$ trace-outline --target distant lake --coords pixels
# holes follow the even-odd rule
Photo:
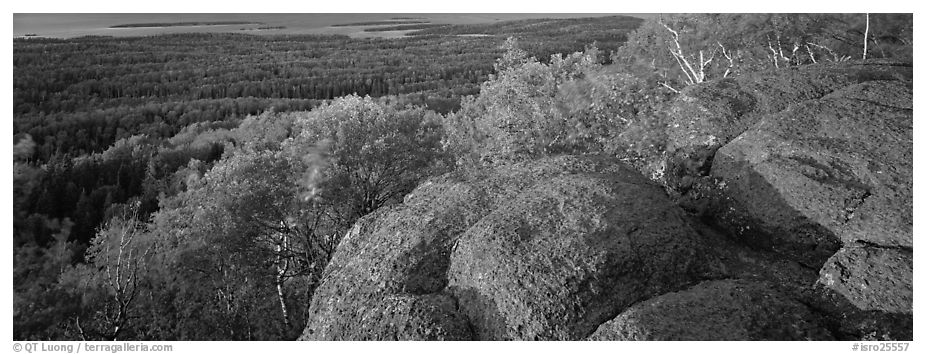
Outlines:
[[[353,13],[322,14],[318,13],[306,14],[246,14],[240,13],[222,14],[135,14],[13,14],[14,36],[18,37],[33,34],[44,37],[69,38],[90,35],[121,36],[140,36],[167,33],[202,32],[222,32],[268,34],[342,34],[357,37],[392,37],[404,34],[396,31],[384,32],[363,32],[361,26],[330,27],[339,24],[389,20],[395,18],[422,18],[436,24],[462,24],[485,23],[533,18],[575,18],[609,16],[619,14],[547,14],[543,13],[525,14],[462,14],[454,13],[432,14],[375,14]],[[138,23],[213,22],[217,21],[258,22],[262,25],[224,25],[128,28],[109,28],[116,25]],[[648,15],[622,14],[640,17],[648,17]],[[262,30],[258,27],[270,27]]]

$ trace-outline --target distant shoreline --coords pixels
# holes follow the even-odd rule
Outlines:
[[[214,21],[204,22],[199,21],[195,22],[182,22],[160,23],[136,23],[113,25],[108,28],[153,28],[176,27],[210,26],[235,25],[261,25],[265,24],[261,22],[243,21]]]
[[[373,21],[359,22],[340,24],[335,24],[330,27],[338,27],[361,26],[371,26],[394,25],[404,25],[427,24],[431,22],[427,20],[382,20],[380,21]]]
[[[441,24],[423,23],[421,24],[398,25],[394,26],[380,26],[364,28],[363,31],[366,32],[373,32],[396,31],[408,31],[417,30],[448,26],[452,26],[449,24]]]
[[[615,14],[392,14],[256,14],[182,14],[182,18],[174,14],[14,14],[14,29],[13,34],[15,38],[53,38],[66,39],[90,36],[132,37],[184,32],[199,33],[246,33],[258,35],[301,35],[334,34],[362,38],[378,37],[391,38],[414,27],[398,27],[388,31],[377,31],[378,28],[432,24],[469,25],[496,23],[500,20],[513,21],[535,18],[539,16],[546,18],[584,18],[610,16]],[[283,26],[285,29],[254,29],[258,27],[271,27]],[[25,34],[37,34],[33,37],[26,37]]]

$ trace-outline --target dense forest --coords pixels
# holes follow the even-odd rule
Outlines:
[[[597,152],[617,155],[658,181],[665,138],[662,106],[686,86],[713,79],[821,62],[877,58],[912,59],[912,15],[749,15],[668,15],[645,21],[627,17],[557,20],[529,20],[481,25],[426,27],[399,39],[353,39],[342,36],[256,36],[244,34],[178,34],[131,38],[87,37],[66,40],[35,38],[14,40],[14,339],[273,340],[297,338],[305,324],[310,297],[338,242],[358,218],[398,202],[425,179],[455,170],[467,171],[548,154]]]
[[[513,29],[528,34],[536,23],[518,21],[503,28],[488,28],[483,31],[489,37],[453,37],[446,35],[420,35],[399,39],[354,39],[344,36],[257,36],[242,34],[179,34],[129,38],[86,37],[69,40],[31,38],[14,40],[14,131],[30,134],[38,145],[37,157],[44,160],[56,153],[84,154],[101,151],[117,140],[139,133],[167,138],[191,123],[221,120],[255,114],[271,108],[277,111],[306,110],[325,100],[350,94],[400,97],[403,102],[422,105],[442,113],[457,109],[460,97],[474,94],[492,71],[492,61],[501,54],[499,45]],[[596,25],[587,31],[546,32],[524,37],[523,46],[533,55],[547,59],[551,54],[573,52],[601,38],[612,38],[598,44],[605,52],[615,50],[640,20],[626,17],[607,17],[585,21]],[[578,20],[548,20],[544,26],[549,28],[561,23],[583,23]]]

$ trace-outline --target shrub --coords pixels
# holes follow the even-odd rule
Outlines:
[[[670,90],[659,85],[654,75],[630,73],[627,67],[601,66],[597,61],[598,53],[594,46],[568,56],[556,55],[545,65],[532,58],[523,59],[510,40],[506,44],[509,52],[500,59],[496,66],[500,71],[484,84],[478,96],[465,98],[459,111],[445,118],[445,145],[461,165],[505,163],[545,155],[561,153],[607,153],[626,157],[641,166],[655,165],[645,159],[657,159],[664,149],[665,135],[665,120],[658,112],[660,107],[674,95]],[[655,171],[647,171],[651,176]]]
[[[463,98],[460,111],[448,115],[445,121],[446,138],[444,146],[458,157],[458,163],[467,164],[475,163],[490,164],[502,163],[546,154],[576,150],[574,132],[580,124],[573,124],[565,114],[556,96],[562,83],[581,77],[586,72],[600,66],[596,63],[597,50],[592,48],[583,53],[575,53],[567,57],[553,56],[549,64],[540,63],[534,58],[523,58],[523,53],[510,42],[506,42],[509,51],[496,63],[497,73],[484,83],[478,96]]]
[[[399,109],[392,105],[377,102],[371,98],[352,95],[337,99],[297,118],[295,124],[299,133],[284,144],[291,155],[301,157],[308,167],[302,182],[307,188],[318,188],[317,197],[332,207],[346,228],[358,218],[390,202],[399,201],[423,179],[444,170],[449,164],[441,145],[443,130],[440,115],[419,107]]]

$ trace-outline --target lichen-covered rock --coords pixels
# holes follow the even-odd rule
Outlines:
[[[387,338],[393,335],[394,329],[364,322],[364,318],[390,316],[382,306],[387,296],[398,294],[426,294],[439,292],[444,286],[447,258],[455,236],[480,217],[481,210],[486,208],[484,198],[465,183],[447,180],[421,186],[414,192],[420,194],[414,202],[382,210],[362,218],[342,240],[333,258],[325,270],[323,278],[312,299],[309,321],[301,340],[351,340],[365,338]],[[412,302],[412,306],[421,302]],[[420,321],[431,321],[425,318]]]
[[[751,221],[751,230],[738,230],[742,235],[752,234],[752,242],[800,260],[806,264],[818,267],[843,244],[860,241],[886,246],[912,247],[912,110],[907,108],[912,99],[912,88],[906,83],[894,81],[874,81],[851,86],[823,98],[799,104],[779,113],[764,117],[760,122],[719,150],[714,158],[711,176],[721,179],[725,194],[734,200],[729,206]]]
[[[720,280],[704,282],[686,290],[663,295],[638,303],[611,320],[603,324],[587,339],[594,340],[817,340],[833,340],[831,333],[825,328],[820,317],[804,305],[766,283],[741,280]]]
[[[639,175],[627,174],[573,173],[561,175],[541,181],[500,206],[466,231],[460,238],[451,258],[449,290],[457,297],[461,311],[469,317],[479,339],[495,340],[505,339],[524,340],[546,339],[573,340],[585,338],[601,323],[636,302],[660,293],[676,290],[711,275],[712,257],[699,241],[698,234],[683,220],[679,209],[672,204],[660,188]]]
[[[792,105],[822,97],[847,86],[870,81],[912,81],[912,65],[885,61],[869,61],[864,63],[846,64],[825,64],[804,66],[796,68],[749,74],[730,79],[722,79],[688,87],[682,92],[669,109],[670,121],[667,128],[667,167],[666,180],[669,185],[682,190],[689,188],[693,177],[708,175],[714,154],[718,149],[748,129],[766,115],[782,111]]]
[[[473,337],[467,321],[456,309],[456,301],[446,294],[434,294],[420,295],[401,294],[397,295],[386,295],[380,302],[369,302],[358,307],[352,323],[345,323],[339,332],[329,332],[332,336],[324,339],[342,340],[471,340]]]
[[[652,221],[678,228],[680,233],[689,232],[659,187],[613,158],[561,156],[496,168],[440,177],[423,184],[406,197],[403,204],[384,209],[361,219],[341,242],[312,299],[308,324],[302,338],[310,340],[391,338],[428,339],[420,329],[399,329],[387,324],[396,311],[406,311],[418,323],[439,323],[442,328],[459,328],[456,306],[439,306],[440,311],[423,311],[419,306],[430,306],[431,302],[420,300],[404,302],[398,307],[383,307],[395,296],[406,297],[440,293],[460,296],[458,292],[445,292],[454,249],[469,249],[469,243],[479,240],[460,239],[462,234],[487,216],[514,207],[510,202],[538,192],[536,185],[544,186],[539,190],[573,187],[586,181],[608,181],[606,188],[628,188],[620,195],[628,201],[618,203],[610,196],[593,197],[583,194],[586,190],[580,189],[562,199],[564,206],[586,208],[570,212],[591,212],[589,218],[575,217],[578,222],[605,225],[608,229],[600,229],[595,225],[569,225],[593,233],[563,239],[581,245],[608,245],[611,237],[626,237],[618,234],[636,226],[642,235],[648,235],[662,226],[644,225]],[[690,235],[682,234],[678,243],[666,242],[670,250],[663,255],[649,249],[650,256],[675,262],[671,257],[698,253]],[[633,224],[620,225],[600,219],[621,214],[614,209],[625,206],[658,211],[647,219],[633,220]],[[627,285],[642,288],[634,294],[638,297],[661,288],[650,283]],[[583,314],[590,318],[614,310],[593,308],[598,303],[591,303]],[[548,264],[532,270],[535,277],[544,278],[544,272],[559,272]],[[694,272],[694,267],[686,267],[690,260],[682,259],[676,269]],[[440,335],[444,339],[458,339],[466,333],[447,330],[453,335]],[[547,230],[522,229],[521,233],[544,235]],[[683,274],[671,281],[680,284],[689,278]],[[525,282],[524,286],[535,288],[548,285]],[[642,275],[649,269],[637,267],[634,271]],[[642,201],[657,203],[653,206],[640,207]],[[593,276],[598,269],[588,268],[587,272]],[[521,209],[521,213],[530,214],[535,210]],[[468,307],[464,313],[471,317],[473,311]]]
[[[844,248],[831,257],[821,270],[818,283],[840,295],[862,311],[875,310],[892,313],[912,314],[913,296],[913,261],[912,252],[903,249],[854,246]]]

